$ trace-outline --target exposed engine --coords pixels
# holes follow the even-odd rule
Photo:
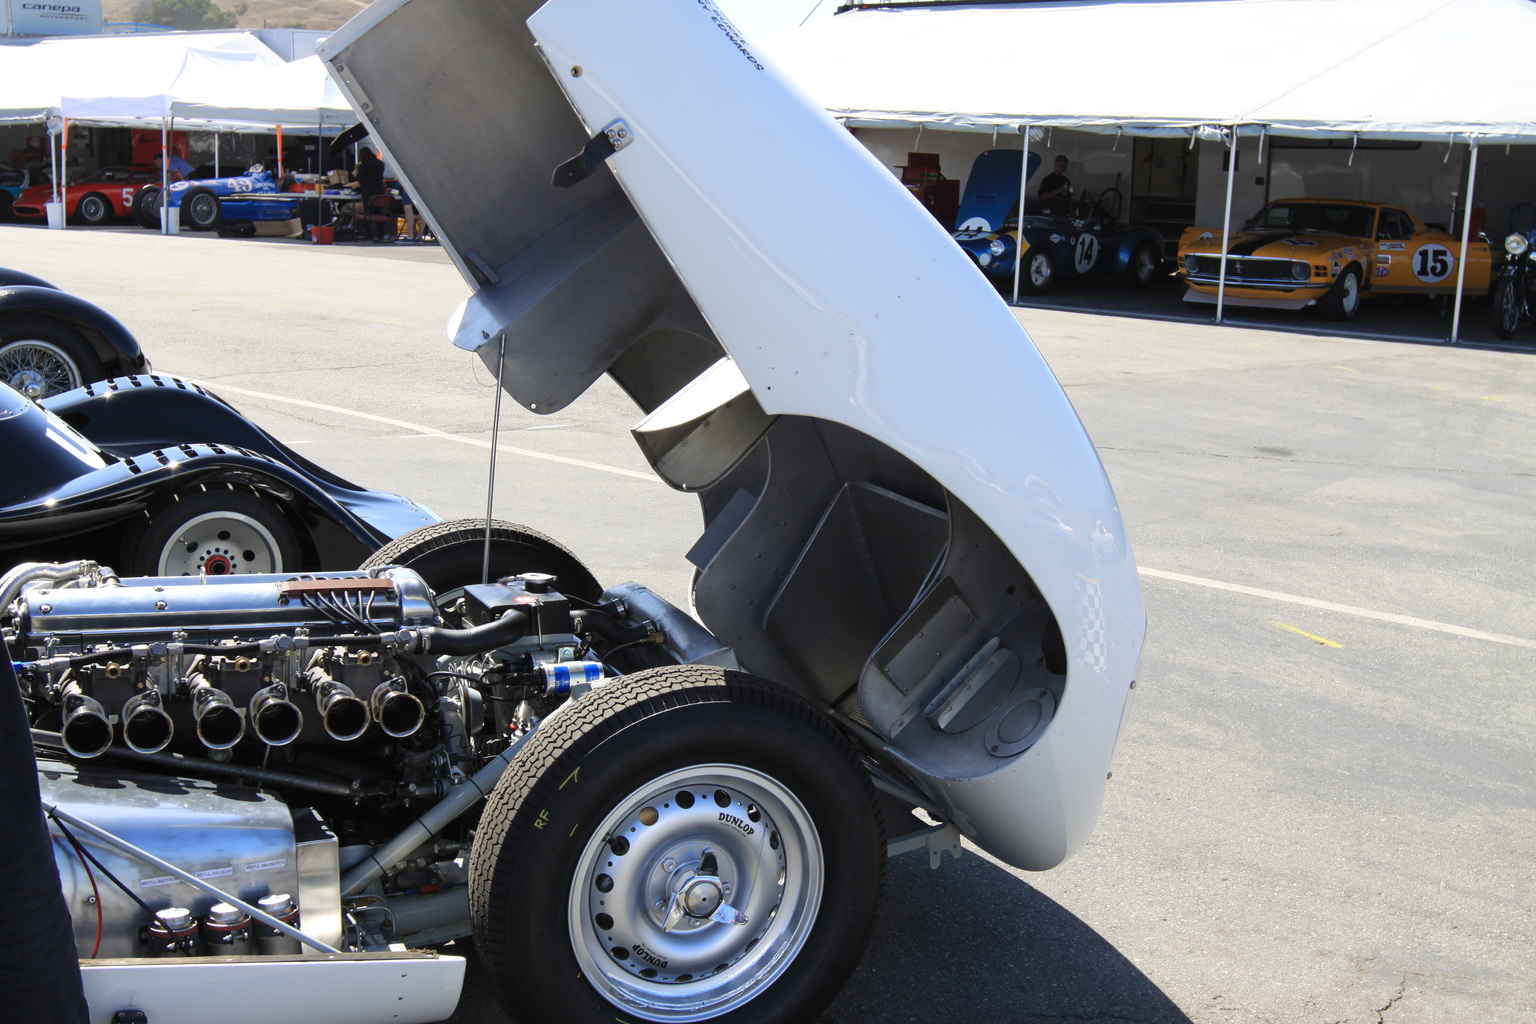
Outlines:
[[[418,573],[399,567],[317,575],[121,579],[105,567],[79,562],[66,566],[19,566],[0,580],[8,644],[39,749],[57,751],[57,761],[39,761],[45,803],[89,821],[331,945],[364,950],[467,936],[465,869],[477,804],[527,735],[568,701],[619,673],[688,661],[734,664],[730,652],[691,619],[638,584],[613,588],[595,605],[563,594],[555,577],[534,572],[436,596]],[[121,851],[85,843],[56,819],[56,854],[82,957],[299,952],[297,943],[179,876],[165,874]]]

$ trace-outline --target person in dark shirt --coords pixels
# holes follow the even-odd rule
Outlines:
[[[1068,158],[1064,155],[1058,155],[1054,162],[1053,172],[1042,179],[1036,196],[1047,201],[1041,204],[1047,213],[1054,213],[1065,209],[1071,197],[1072,188],[1070,180],[1067,176]]]
[[[357,189],[361,201],[353,206],[353,213],[360,218],[366,214],[371,197],[386,193],[384,182],[384,163],[369,149],[365,147],[360,151],[351,186]],[[374,222],[368,222],[369,236],[377,240],[380,232]]]

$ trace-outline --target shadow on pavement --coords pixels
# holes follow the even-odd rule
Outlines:
[[[836,1002],[821,1019],[822,1024],[973,1024],[977,1022],[1135,1021],[1139,1024],[1189,1024],[1189,1018],[1141,971],[1087,924],[1019,878],[969,851],[957,862],[946,859],[939,871],[930,870],[926,854],[912,853],[892,860],[886,902],[864,960]]]
[[[1018,878],[969,851],[958,862],[947,859],[937,872],[929,869],[926,853],[911,853],[892,860],[886,898],[863,961],[819,1024],[1025,1024],[1062,1021],[1190,1024],[1190,1019],[1151,980],[1083,921]],[[505,1019],[472,951],[452,945],[442,951],[469,956],[469,965],[460,1005],[446,1024],[501,1024]]]

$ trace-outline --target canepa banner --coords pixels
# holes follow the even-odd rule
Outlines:
[[[100,34],[103,30],[102,0],[4,0],[7,10],[6,25],[10,36],[63,36]]]

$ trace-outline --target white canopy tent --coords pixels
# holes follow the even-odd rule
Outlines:
[[[1536,6],[1525,0],[1064,0],[1058,3],[855,10],[774,39],[773,56],[820,104],[852,126],[933,128],[969,131],[1055,127],[1137,135],[1219,134],[1234,149],[1242,137],[1275,134],[1315,137],[1457,141],[1469,144],[1473,172],[1480,143],[1536,142],[1536,92],[1528,87],[1528,60],[1536,48]],[[1178,65],[1155,74],[1151,55],[1185,55]],[[1233,160],[1228,160],[1229,179],[1224,231],[1230,235]],[[1469,231],[1473,197],[1469,172],[1463,244]],[[1460,328],[1461,266],[1451,340]]]

